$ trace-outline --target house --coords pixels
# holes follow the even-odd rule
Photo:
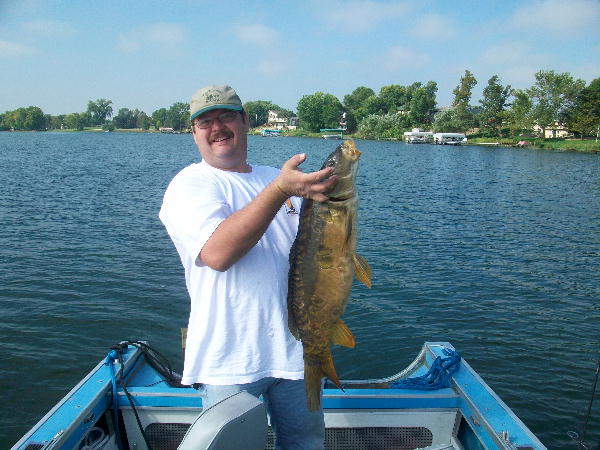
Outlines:
[[[269,110],[267,120],[266,127],[274,129],[285,129],[294,130],[298,127],[299,123],[298,117],[292,117],[288,118],[284,117],[279,117],[279,111]]]
[[[558,122],[554,122],[553,124],[547,126],[544,133],[544,138],[562,138],[570,136],[571,134],[566,127],[562,124]],[[543,131],[539,125],[535,125],[533,128],[534,132],[541,136]]]
[[[288,129],[290,129],[295,130],[299,125],[299,118],[296,116],[292,117],[290,117],[288,121]]]
[[[278,112],[279,111],[269,110],[268,113],[267,125],[272,128],[281,129],[287,127],[288,123],[288,119],[284,117],[279,117]]]

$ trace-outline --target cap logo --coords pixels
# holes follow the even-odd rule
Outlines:
[[[204,95],[204,101],[207,103],[218,103],[222,101],[222,93],[216,90],[208,90]]]

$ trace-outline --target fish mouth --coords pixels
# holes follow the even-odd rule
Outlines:
[[[328,200],[330,202],[336,203],[340,203],[346,201],[351,198],[353,197],[351,196],[346,196],[342,197],[329,197]]]
[[[354,161],[358,159],[362,153],[358,149],[352,140],[348,140],[343,142],[342,147],[342,151],[345,155],[345,156]]]

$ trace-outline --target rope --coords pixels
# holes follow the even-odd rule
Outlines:
[[[170,386],[177,387],[182,387],[181,382],[181,377],[173,371],[167,358],[155,349],[140,341],[125,341],[112,347],[107,356],[105,364],[109,366],[110,370],[112,386],[112,399],[114,415],[114,428],[117,441],[117,445],[119,449],[123,448],[120,436],[118,414],[118,384],[121,386],[130,404],[142,436],[149,450],[151,447],[144,430],[132,397],[128,391],[123,379],[124,362],[123,358],[123,354],[129,345],[137,348],[142,352],[147,363],[159,373]],[[114,365],[117,360],[120,364],[119,374],[115,373]]]
[[[115,362],[120,359],[119,354],[116,349],[112,349],[107,355],[105,362],[105,364],[109,366],[111,378],[112,386],[112,393],[113,415],[113,425],[117,442],[117,448],[122,449],[122,443],[121,443],[119,426],[118,415],[118,403],[117,380],[114,367]],[[120,371],[124,370],[123,369],[123,365],[121,363]]]
[[[429,370],[425,375],[398,380],[392,383],[389,387],[400,389],[427,390],[435,390],[450,387],[450,381],[453,375],[460,367],[461,357],[459,353],[448,348],[443,348],[441,352],[448,357],[443,358],[439,356],[435,359]]]

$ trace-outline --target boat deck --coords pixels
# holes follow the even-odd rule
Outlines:
[[[460,360],[460,369],[453,375],[450,387],[434,390],[395,389],[393,381],[426,374],[436,358],[444,356],[444,351],[452,347],[447,343],[426,343],[413,363],[395,376],[376,380],[342,380],[344,392],[325,382],[322,402],[325,416],[326,434],[326,449],[458,449],[462,450],[501,449],[546,449],[539,441],[464,360]],[[124,381],[115,392],[119,414],[122,418],[121,433],[128,449],[146,449],[148,443],[152,449],[176,449],[191,425],[202,412],[201,401],[197,391],[190,387],[173,387],[142,357],[140,349],[129,346],[124,355]],[[106,449],[117,449],[116,445],[108,445],[115,437],[112,416],[113,407],[112,368],[103,361],[93,370],[27,434],[12,449],[33,450],[53,442],[60,448],[81,448],[81,443],[96,430],[104,435],[97,438],[107,440]],[[275,439],[271,430],[267,428],[266,449],[275,448]],[[145,439],[140,429],[144,429]]]

